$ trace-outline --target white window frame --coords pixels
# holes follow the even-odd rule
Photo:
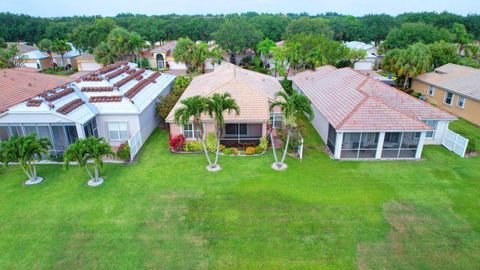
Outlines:
[[[129,139],[129,131],[128,122],[123,122],[119,121],[121,122],[108,122],[106,123],[107,127],[108,137],[109,137],[109,141],[125,141]],[[118,138],[119,139],[113,139],[111,136],[111,132],[117,132]],[[120,124],[125,124],[126,126],[126,130],[120,130]],[[110,125],[116,125],[118,129],[114,130],[110,130]],[[126,138],[122,138],[121,133],[121,131],[126,131]]]
[[[181,125],[181,134],[187,139],[195,139],[195,134],[194,127],[193,123],[188,123],[184,125]],[[187,132],[191,132],[191,136],[186,136],[185,134],[186,130]],[[186,126],[190,127],[191,125],[191,129],[185,129],[185,125]]]
[[[279,128],[275,123],[280,120],[275,119],[278,117],[281,118],[282,126],[283,128],[284,118],[283,113],[279,112],[271,112],[270,114],[270,118],[271,124],[273,129]]]
[[[454,99],[455,95],[451,92],[446,91],[444,96],[443,103],[449,106],[452,106]],[[447,101],[447,98],[450,93],[452,95],[451,100],[451,102],[449,103],[445,102]]]
[[[458,96],[456,106],[463,109],[465,106],[465,104],[466,98],[462,96]],[[462,101],[462,105],[460,105],[460,101]]]
[[[434,87],[436,86],[429,85],[428,90],[428,95],[430,96],[434,96],[436,88]]]
[[[429,139],[434,139],[435,137],[436,130],[439,122],[438,120],[425,120],[424,122],[428,125],[429,125],[435,128],[435,130],[433,131],[427,131],[426,134],[426,138]],[[431,136],[427,135],[431,132],[432,133]]]

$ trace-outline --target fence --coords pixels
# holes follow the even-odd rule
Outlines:
[[[448,150],[452,151],[463,158],[465,155],[469,140],[458,134],[452,131],[447,129],[443,138],[442,145],[446,147]]]
[[[132,161],[139,151],[142,146],[142,143],[141,132],[139,129],[128,141],[128,143],[130,147],[130,161]]]

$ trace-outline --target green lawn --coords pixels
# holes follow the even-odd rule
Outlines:
[[[458,133],[469,139],[469,145],[470,143],[469,149],[471,150],[475,150],[480,153],[480,127],[468,121],[463,119],[459,119],[450,123],[449,128],[453,131]]]
[[[222,172],[210,173],[205,170],[206,162],[202,155],[180,155],[170,153],[167,148],[167,133],[155,132],[144,147],[137,162],[131,165],[107,165],[104,175],[106,183],[98,188],[86,187],[87,175],[76,166],[65,172],[61,166],[49,165],[39,166],[39,175],[45,177],[46,182],[40,186],[22,187],[25,178],[18,167],[0,168],[0,269],[357,269],[476,269],[480,263],[480,158],[463,159],[439,146],[426,146],[422,161],[392,161],[346,162],[332,161],[322,150],[324,145],[310,127],[306,140],[305,160],[286,159],[289,165],[288,171],[278,172],[271,170],[272,152],[260,157],[221,157]]]

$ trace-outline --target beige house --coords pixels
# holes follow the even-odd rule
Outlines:
[[[92,54],[86,53],[84,53],[74,58],[75,65],[76,65],[79,71],[94,71],[98,70],[104,66],[96,61],[95,58]]]
[[[278,80],[273,77],[244,69],[229,63],[224,62],[212,72],[194,78],[166,119],[166,123],[170,123],[170,133],[174,136],[179,134],[183,134],[187,140],[194,140],[196,131],[193,130],[193,124],[181,125],[174,123],[174,114],[176,110],[182,107],[181,100],[197,95],[201,96],[208,97],[216,93],[222,93],[229,92],[236,101],[240,108],[240,114],[230,113],[225,113],[225,134],[221,141],[224,145],[230,142],[257,142],[262,137],[267,135],[267,126],[271,123],[273,128],[280,127],[283,123],[283,117],[280,111],[276,109],[271,112],[270,105],[275,99],[275,94],[283,89]],[[213,119],[208,116],[204,115],[201,120],[204,123],[205,133],[215,132],[215,123]]]
[[[413,82],[412,89],[424,95],[427,101],[436,106],[449,112],[465,119],[477,125],[480,125],[480,69],[477,69],[454,64],[448,64],[438,68],[433,72],[424,74],[416,78]]]

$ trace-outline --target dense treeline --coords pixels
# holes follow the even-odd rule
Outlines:
[[[420,23],[432,27],[441,32],[450,30],[455,23],[463,24],[474,39],[480,39],[480,14],[462,16],[446,12],[440,13],[433,12],[411,13],[405,13],[395,17],[383,14],[367,15],[360,17],[347,16],[334,13],[329,13],[313,16],[306,14],[260,14],[253,12],[240,14],[218,15],[169,15],[153,16],[126,14],[122,14],[104,19],[108,22],[100,22],[101,27],[111,28],[111,24],[139,33],[144,39],[149,41],[170,40],[187,37],[193,40],[210,40],[214,32],[218,31],[223,23],[227,20],[241,17],[260,32],[263,36],[276,42],[299,33],[314,34],[320,32],[326,36],[343,41],[358,40],[378,42],[387,38],[389,32],[395,28],[400,28],[406,23]],[[97,16],[84,16],[49,18],[43,18],[7,13],[0,13],[0,38],[9,41],[23,41],[36,43],[45,38],[53,40],[58,39],[67,39],[71,33],[86,33],[93,29],[101,17]],[[94,47],[99,44],[92,44],[89,46]],[[99,40],[94,35],[93,40]]]

